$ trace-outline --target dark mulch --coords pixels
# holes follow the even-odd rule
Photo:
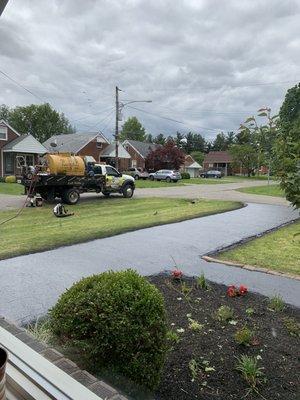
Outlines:
[[[180,293],[181,284],[173,281],[165,275],[160,275],[149,278],[151,282],[157,286],[164,296],[170,328],[175,331],[181,328],[185,329],[183,333],[177,333],[180,337],[180,342],[174,344],[169,354],[163,372],[161,383],[155,395],[156,400],[178,400],[197,399],[214,400],[241,399],[247,394],[247,386],[239,372],[235,370],[236,358],[243,354],[254,356],[259,356],[259,366],[263,367],[266,381],[258,387],[260,394],[250,393],[245,399],[276,399],[293,400],[300,399],[299,362],[299,338],[290,335],[283,324],[283,317],[293,317],[300,321],[300,310],[288,306],[281,312],[275,312],[268,310],[268,302],[266,298],[260,295],[249,293],[243,297],[229,298],[226,294],[226,286],[209,283],[211,289],[206,291],[198,287],[192,278],[185,278],[184,282],[193,288],[187,299]],[[246,346],[238,345],[234,339],[234,332],[245,325],[255,331],[256,345]],[[238,325],[218,322],[215,317],[215,312],[222,305],[229,305],[234,311],[234,319]],[[202,367],[193,383],[189,367],[192,358]],[[202,331],[196,332],[190,329],[187,315],[191,314],[191,318],[204,325]],[[249,317],[245,310],[251,307],[256,311]],[[204,372],[205,365],[213,367],[216,371]]]

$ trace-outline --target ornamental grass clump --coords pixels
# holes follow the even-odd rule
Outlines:
[[[76,283],[62,295],[50,313],[50,323],[52,331],[62,344],[78,349],[85,360],[96,372],[107,368],[122,374],[133,381],[150,389],[154,388],[158,385],[161,371],[167,352],[167,336],[166,317],[163,297],[156,287],[132,270],[115,272],[111,271],[85,278]]]

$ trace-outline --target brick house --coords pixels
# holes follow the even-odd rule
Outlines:
[[[115,154],[113,150],[114,145],[109,142],[101,132],[95,132],[93,133],[79,133],[55,135],[46,140],[43,144],[48,150],[50,152],[66,152],[82,156],[91,156],[98,162],[105,162],[115,166]],[[122,171],[128,169],[130,162],[130,156],[122,146],[123,145],[119,145],[119,169]],[[51,143],[56,143],[55,147],[51,146]]]
[[[146,142],[143,142],[132,140],[127,139],[122,143],[127,152],[130,154],[131,158],[131,167],[133,167],[145,169],[145,160],[152,149],[153,150],[157,149],[160,145]]]
[[[36,164],[38,160],[38,156],[46,153],[47,149],[36,139],[32,135],[28,134],[21,135],[11,126],[6,121],[2,120],[0,122],[0,177],[4,177],[10,175],[21,176],[21,170],[23,166],[28,166]]]
[[[233,168],[233,161],[232,157],[228,151],[212,151],[205,155],[205,157],[203,163],[203,168],[205,171],[212,170],[217,170],[222,172],[225,176],[230,175],[231,175],[235,172]]]

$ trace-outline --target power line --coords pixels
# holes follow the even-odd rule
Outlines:
[[[39,96],[34,93],[18,82],[14,79],[12,78],[7,74],[1,70],[0,69],[0,73],[8,79],[14,83],[18,86],[25,90],[25,91],[29,93],[33,96],[37,98],[43,102],[46,101]]]
[[[238,88],[250,87],[261,86],[265,86],[278,85],[296,83],[300,81],[300,79],[296,79],[298,80],[287,81],[277,82],[261,82],[245,84],[242,85],[226,84],[215,86],[197,86],[197,84],[193,85],[198,89],[221,89],[225,87]],[[189,91],[192,89],[189,87],[185,88],[157,88],[158,91],[166,91],[164,92],[171,91],[177,91],[175,92],[182,91]]]
[[[184,125],[188,127],[192,127],[196,129],[200,129],[219,132],[222,129],[210,128],[200,126],[196,126],[198,127],[188,124],[184,123],[186,122],[176,120],[171,118],[166,117],[156,114],[146,111],[142,109],[131,106],[126,106],[129,108],[136,109],[134,110],[140,111],[144,113],[149,114],[158,118],[164,119],[167,120]],[[226,128],[226,130],[232,131],[232,129],[230,129]]]

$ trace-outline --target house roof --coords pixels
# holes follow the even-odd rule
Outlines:
[[[4,125],[3,124],[5,125],[10,129],[16,134],[19,136],[20,136],[20,133],[19,133],[11,126],[3,119],[0,120],[0,125]]]
[[[30,134],[26,134],[18,137],[5,145],[2,150],[5,152],[14,152],[27,153],[40,154],[44,154],[48,152],[47,148],[42,145],[38,140],[31,135]]]
[[[202,169],[202,167],[198,162],[194,161],[193,163],[185,167],[188,169],[190,168],[193,169]]]
[[[57,150],[55,151],[64,152],[77,153],[90,142],[95,138],[99,137],[100,142],[105,143],[109,143],[102,133],[96,132],[91,133],[85,133],[63,134],[53,135],[42,144],[50,151]],[[53,148],[51,145],[53,142],[57,144],[57,147]]]
[[[147,142],[142,142],[128,139],[123,142],[123,145],[127,143],[128,143],[144,158],[146,158],[150,152],[152,150],[156,150],[160,145]]]
[[[100,157],[110,157],[114,158],[116,156],[115,149],[115,143],[110,143],[112,144],[108,145],[100,155]],[[131,157],[130,155],[120,143],[119,145],[118,152],[118,156],[119,158],[130,159]]]
[[[212,151],[207,154],[206,155],[204,159],[204,163],[230,163],[233,161],[232,157],[229,152],[225,151]]]

